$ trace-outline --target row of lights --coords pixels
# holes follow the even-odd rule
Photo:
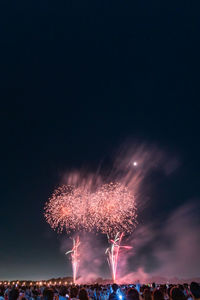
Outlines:
[[[47,286],[54,285],[58,285],[65,284],[65,285],[69,284],[66,280],[65,283],[60,282],[62,281],[57,282],[53,282],[49,281],[51,282],[39,281],[41,282],[30,282],[29,285],[31,286],[36,284],[37,285],[41,285],[39,286],[45,285],[49,285]],[[12,285],[19,284],[19,281],[15,281],[17,282],[0,282],[0,285],[4,284],[5,285]],[[23,281],[22,286],[25,286],[26,284],[26,282],[24,282]],[[72,282],[69,283],[72,284]]]

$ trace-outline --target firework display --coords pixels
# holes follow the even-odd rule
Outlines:
[[[92,214],[95,215],[96,221],[96,226],[97,230],[103,233],[108,234],[113,236],[119,232],[125,232],[129,233],[133,230],[136,223],[136,216],[137,218],[135,200],[133,195],[127,187],[122,184],[118,183],[111,183],[109,184],[104,184],[92,195],[91,206],[93,210]],[[94,212],[97,211],[97,213]]]
[[[130,249],[131,247],[125,246],[121,246],[121,242],[124,234],[128,234],[133,231],[137,222],[137,211],[134,193],[138,184],[138,178],[131,176],[133,171],[125,173],[126,177],[117,175],[116,180],[111,176],[112,180],[106,180],[106,182],[99,176],[84,175],[80,173],[71,173],[66,180],[67,184],[61,186],[55,190],[45,206],[44,213],[46,220],[52,228],[60,233],[64,232],[71,233],[84,231],[89,232],[93,231],[102,233],[107,235],[110,246],[106,251],[107,256],[112,275],[113,282],[116,282],[117,269],[119,257],[120,248]],[[71,254],[73,274],[73,281],[76,282],[78,267],[81,259],[80,254],[80,242],[79,237],[73,240],[73,248],[65,254]],[[137,166],[136,161],[132,165]]]
[[[119,256],[119,252],[120,248],[129,249],[133,248],[129,246],[122,246],[121,243],[122,239],[124,234],[122,232],[120,235],[119,231],[114,238],[115,239],[110,239],[108,234],[108,240],[111,245],[106,249],[106,253],[108,256],[108,263],[110,267],[112,275],[113,282],[116,282],[117,268]]]
[[[134,197],[132,193],[127,187],[120,183],[111,183],[102,185],[95,190],[92,191],[86,187],[76,187],[64,185],[55,190],[52,196],[46,204],[45,207],[45,217],[47,221],[54,230],[61,232],[64,230],[68,233],[72,231],[78,231],[83,230],[87,231],[96,230],[103,233],[113,235],[113,236],[119,231],[131,232],[136,224],[136,209]]]
[[[52,228],[60,233],[64,232],[71,234],[83,231],[88,232],[92,231],[102,233],[108,236],[109,247],[106,251],[113,281],[116,282],[119,257],[123,254],[120,250],[121,248],[128,249],[132,247],[121,245],[123,235],[131,234],[137,224],[137,209],[141,209],[144,194],[143,183],[145,178],[149,175],[151,170],[158,169],[160,165],[166,165],[166,160],[164,154],[155,147],[146,146],[146,144],[130,146],[127,143],[125,149],[120,149],[115,158],[112,158],[108,165],[103,162],[96,171],[91,173],[86,169],[79,170],[66,173],[62,179],[65,183],[55,190],[45,205],[44,214],[46,220]],[[79,254],[78,249],[80,243],[79,238],[74,241],[72,250],[68,251],[67,254],[71,253],[74,283],[76,280],[78,264],[82,269],[85,254],[83,249],[79,248]],[[137,195],[137,207],[136,202],[135,195]]]
[[[66,255],[71,254],[72,267],[73,273],[73,283],[76,283],[77,274],[79,261],[79,254],[78,249],[80,245],[80,242],[79,237],[73,239],[73,248],[65,253]]]
[[[81,188],[75,188],[72,186],[67,185],[63,185],[54,191],[53,195],[49,201],[45,206],[45,216],[46,220],[54,230],[61,232],[65,229],[67,233],[77,230],[85,229],[90,230],[91,224],[89,223],[90,217],[88,207],[88,194],[86,190]]]

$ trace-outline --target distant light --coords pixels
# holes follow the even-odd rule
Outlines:
[[[136,166],[139,164],[135,161],[134,163],[133,161],[133,165]]]
[[[122,295],[119,295],[119,299],[122,299]]]

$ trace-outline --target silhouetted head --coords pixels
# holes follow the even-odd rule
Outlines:
[[[127,300],[139,300],[139,295],[138,291],[134,288],[130,288],[127,293]]]
[[[195,299],[200,299],[200,285],[198,283],[194,282],[193,281],[190,285],[190,290],[192,294]]]
[[[73,298],[77,298],[78,292],[78,288],[76,286],[72,286],[74,287],[71,287],[70,293],[70,297]]]
[[[117,292],[118,288],[118,285],[114,283],[113,285],[112,283],[112,288],[114,292]]]
[[[17,300],[17,299],[19,296],[19,290],[15,288],[14,288],[10,291],[9,295],[9,299],[12,300]]]
[[[143,294],[143,296],[144,300],[151,300],[152,299],[151,296],[151,292],[149,288],[145,288]]]
[[[89,300],[88,294],[85,288],[81,288],[81,290],[79,292],[79,299],[82,300]]]
[[[0,296],[3,297],[4,295],[4,294],[3,290],[0,290]]]
[[[65,297],[63,296],[67,296],[65,295],[68,294],[68,292],[67,287],[63,286],[62,286],[59,291],[59,295]]]
[[[43,294],[44,300],[53,300],[54,296],[54,293],[52,289],[46,288],[45,290],[44,288]]]
[[[162,291],[158,289],[155,289],[153,292],[153,300],[164,300],[164,295]]]
[[[178,287],[173,287],[170,292],[170,297],[171,295],[172,300],[185,300],[186,298],[182,290]]]

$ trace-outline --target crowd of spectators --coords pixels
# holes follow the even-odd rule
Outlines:
[[[0,300],[79,300],[149,300],[200,300],[200,287],[199,283],[193,282],[190,284],[176,285],[154,284],[142,285],[138,284],[122,285],[113,284],[111,285],[100,285],[98,284],[92,285],[34,285],[30,286],[26,285],[21,286],[17,284],[13,285],[0,284]]]

